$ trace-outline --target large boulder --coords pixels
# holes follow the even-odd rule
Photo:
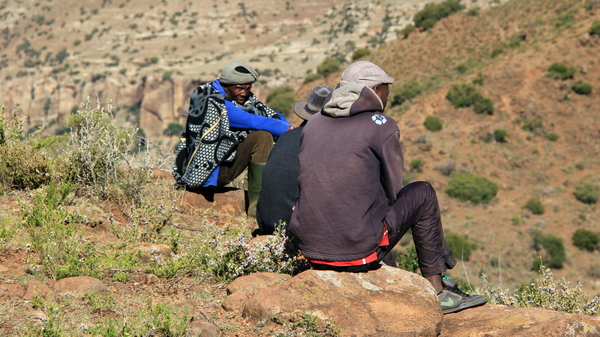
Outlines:
[[[322,271],[308,270],[280,284],[263,289],[247,301],[242,314],[246,318],[257,322],[271,318],[276,314],[283,317],[306,313],[316,315],[323,321],[335,321],[335,326],[342,330],[340,336],[396,336],[403,335],[436,336],[440,333],[442,317],[439,301],[433,288],[428,281],[416,274],[397,268],[384,266],[377,270],[366,273],[342,273],[331,271]]]
[[[498,305],[486,305],[479,307],[473,308],[456,313],[445,315],[442,327],[441,337],[484,336],[505,337],[553,336],[600,336],[600,317],[581,315],[536,308],[514,308]]]

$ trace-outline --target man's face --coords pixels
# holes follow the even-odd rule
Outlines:
[[[250,94],[252,86],[251,84],[245,84],[241,85],[237,85],[223,86],[227,96],[232,100],[242,105],[246,102]]]
[[[387,104],[387,98],[389,94],[389,85],[387,84],[381,84],[381,85],[376,86],[374,90],[381,100],[383,105],[383,108],[384,110]]]

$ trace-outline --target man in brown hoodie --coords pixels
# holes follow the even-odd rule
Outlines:
[[[328,98],[320,114],[315,114],[305,126],[301,136],[299,185],[300,195],[289,226],[290,231],[296,237],[303,254],[315,269],[349,272],[365,272],[379,267],[381,262],[391,266],[396,266],[391,250],[408,230],[412,231],[421,272],[438,293],[443,313],[449,313],[484,304],[488,301],[484,296],[464,294],[449,278],[442,278],[442,273],[454,267],[456,262],[446,247],[436,193],[428,182],[416,182],[402,187],[404,159],[399,139],[400,133],[395,121],[391,117],[383,115],[389,93],[389,85],[395,82],[379,66],[367,61],[357,61],[346,68],[338,86]]]

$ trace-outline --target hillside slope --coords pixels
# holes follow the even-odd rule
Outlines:
[[[573,282],[581,276],[589,293],[596,294],[600,285],[600,255],[597,250],[592,253],[578,249],[572,243],[572,235],[577,228],[600,232],[600,211],[597,206],[581,203],[573,196],[576,186],[586,183],[599,184],[600,126],[599,112],[600,108],[600,37],[588,34],[594,20],[600,19],[600,6],[597,2],[524,0],[513,1],[475,16],[462,12],[441,21],[429,32],[412,33],[407,39],[393,42],[381,49],[373,59],[396,79],[395,89],[412,78],[425,85],[429,93],[416,98],[410,103],[388,109],[388,113],[395,117],[400,128],[407,166],[416,159],[424,162],[423,173],[409,172],[411,178],[431,181],[439,192],[446,230],[466,236],[477,241],[478,248],[468,262],[452,271],[454,275],[474,282],[484,272],[494,282],[513,287],[537,275],[532,269],[533,261],[547,253],[533,249],[533,234],[535,230],[560,237],[565,247],[567,259],[562,269],[555,269],[555,274]],[[451,199],[445,192],[450,178],[442,174],[440,168],[453,166],[456,172],[469,172],[486,177],[499,185],[499,193],[489,205],[476,206]],[[479,79],[477,90],[494,102],[494,115],[477,115],[472,107],[455,109],[445,97],[454,83],[470,83]],[[578,69],[572,78],[560,81],[548,75],[548,69],[554,62]],[[430,132],[422,125],[427,115],[436,115],[444,121],[443,129],[438,132]],[[536,216],[522,207],[533,197],[539,198],[546,212]],[[594,88],[589,95],[578,95],[570,89],[578,81],[588,82]],[[500,128],[508,133],[507,142],[496,142],[491,134]],[[542,123],[532,131],[525,131],[524,126],[534,120]]]

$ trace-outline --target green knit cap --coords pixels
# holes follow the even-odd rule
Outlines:
[[[232,85],[247,84],[255,83],[259,76],[258,72],[253,68],[247,64],[241,61],[237,60],[230,63],[223,68],[219,80],[223,84]]]

